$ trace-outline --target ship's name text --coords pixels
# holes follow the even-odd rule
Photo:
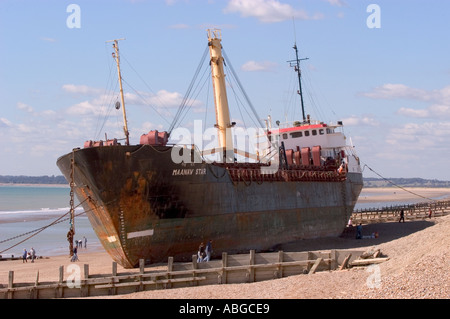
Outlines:
[[[206,175],[206,168],[199,168],[195,169],[174,169],[172,173],[172,176],[178,176],[183,175],[181,176],[190,175]]]

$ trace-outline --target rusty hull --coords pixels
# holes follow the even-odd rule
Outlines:
[[[254,250],[268,250],[279,244],[299,239],[340,235],[351,214],[363,185],[361,174],[350,173],[341,181],[287,181],[239,182],[233,181],[229,172],[225,167],[206,163],[176,164],[171,161],[172,147],[143,145],[131,146],[114,146],[79,149],[74,151],[76,193],[102,245],[114,260],[126,268],[137,267],[140,258],[149,263],[166,262],[169,256],[173,256],[176,261],[191,260],[191,256],[196,253],[200,243],[212,239],[214,255],[219,255],[224,251],[232,253]],[[68,181],[70,177],[72,152],[58,159],[57,164]]]

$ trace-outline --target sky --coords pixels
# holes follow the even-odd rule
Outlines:
[[[43,1],[0,0],[0,175],[61,175],[55,160],[76,147],[82,147],[85,141],[123,136],[122,112],[113,107],[119,99],[116,68],[111,40],[119,38],[121,66],[131,143],[137,144],[141,135],[153,129],[167,130],[175,116],[207,46],[207,29],[220,28],[228,63],[235,71],[260,119],[271,116],[272,120],[289,121],[301,118],[294,71],[287,61],[295,58],[294,43],[298,46],[301,61],[306,113],[315,119],[327,122],[343,121],[345,133],[360,158],[365,177],[396,177],[450,180],[450,53],[450,1],[446,0],[217,0],[137,0]],[[189,112],[179,126],[191,127],[194,121],[203,121],[205,127],[214,125],[214,113],[210,85],[202,81],[206,92],[196,95]],[[231,118],[241,125],[239,118],[243,111],[230,99]]]

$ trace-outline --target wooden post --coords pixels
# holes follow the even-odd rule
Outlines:
[[[339,269],[340,270],[342,270],[346,268],[350,259],[352,255],[351,252],[344,260]]]
[[[310,270],[309,273],[309,275],[314,274],[318,267],[322,261],[323,260],[320,256],[319,258],[317,258],[314,264]]]
[[[171,255],[169,258],[168,256],[168,272],[169,272],[167,276],[168,281],[167,286],[167,288],[171,288],[172,286],[171,282],[170,281],[171,277],[172,279],[172,275],[169,273],[173,271],[173,265],[174,259]]]
[[[328,269],[333,270],[337,269],[337,256],[336,249],[335,251],[334,249],[330,251],[330,265],[329,263],[330,268]]]
[[[145,270],[145,263],[144,259],[139,259],[139,264],[140,270],[139,275],[140,273],[139,279],[140,283],[139,287],[139,291],[143,291],[144,290],[143,283],[142,284],[143,279],[142,275],[144,274]]]
[[[38,293],[39,277],[39,269],[37,272],[35,283],[35,285],[31,293],[30,298],[34,299],[38,299]]]
[[[112,276],[117,276],[117,262],[112,262]]]
[[[84,264],[84,275],[83,279],[81,283],[80,292],[82,297],[86,297],[89,296],[89,285],[86,285],[86,283],[89,277],[89,266],[88,264]]]
[[[109,290],[109,294],[112,295],[116,295],[117,291],[117,288],[114,286],[116,281],[117,271],[117,262],[112,261],[112,276],[111,283],[112,287]]]
[[[307,260],[312,260],[314,256],[314,254],[310,251],[308,251]],[[307,270],[308,272],[310,271],[312,266],[311,267],[311,263],[308,262],[307,266]]]
[[[278,278],[282,278],[283,276],[283,271],[284,269],[282,265],[283,261],[284,253],[283,251],[279,251],[278,254],[278,261],[280,264],[280,266],[278,266]]]
[[[59,277],[57,294],[57,298],[63,298],[64,292],[64,283],[63,285],[64,277],[64,266],[60,266],[59,269]]]
[[[145,263],[144,259],[139,259],[139,264],[140,272],[138,273],[143,274],[144,274],[145,270]]]
[[[192,255],[192,268],[193,270],[192,275],[195,279],[196,274],[195,270],[198,269],[197,256],[198,255]],[[195,286],[199,284],[198,283],[197,281],[192,281],[191,285]]]
[[[13,288],[14,284],[13,285],[14,277],[14,271],[9,271],[8,284],[8,288],[11,289]],[[14,295],[14,292],[11,290],[12,291],[8,291],[8,299],[13,299]]]
[[[250,250],[250,255],[249,266],[250,264],[249,271],[249,282],[254,282],[255,280],[255,271],[253,266],[255,261],[255,250]]]
[[[89,277],[89,266],[88,264],[84,264],[84,278],[86,281]]]
[[[222,278],[221,283],[223,284],[227,284],[227,269],[226,271],[227,263],[227,259],[228,257],[227,252],[223,252],[222,255]]]

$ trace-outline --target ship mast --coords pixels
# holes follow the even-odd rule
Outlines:
[[[308,60],[310,58],[307,58],[299,59],[298,50],[296,43],[295,42],[293,49],[295,50],[296,54],[296,60],[287,61],[289,62],[291,67],[294,66],[294,68],[298,75],[299,88],[298,93],[300,96],[301,100],[301,104],[303,120],[304,124],[306,121],[305,110],[304,105],[302,87],[301,80],[301,76],[300,61],[304,60]]]
[[[122,84],[122,80],[120,66],[120,61],[119,52],[118,41],[122,40],[126,40],[122,38],[123,39],[118,39],[107,41],[108,42],[114,42],[112,47],[116,50],[115,51],[112,55],[116,62],[118,71],[118,75],[120,91],[121,100],[123,116],[124,125],[123,129],[125,134],[126,140],[126,145],[129,145],[129,134],[126,114],[124,97]]]
[[[230,163],[234,162],[234,149],[231,128],[233,127],[233,123],[231,123],[228,102],[227,98],[225,76],[223,64],[224,59],[222,55],[221,34],[220,30],[215,29],[213,30],[208,30],[208,43],[210,50],[212,79],[213,83],[216,114],[216,123],[215,127],[218,129],[219,147],[224,151],[223,156],[224,162]]]

